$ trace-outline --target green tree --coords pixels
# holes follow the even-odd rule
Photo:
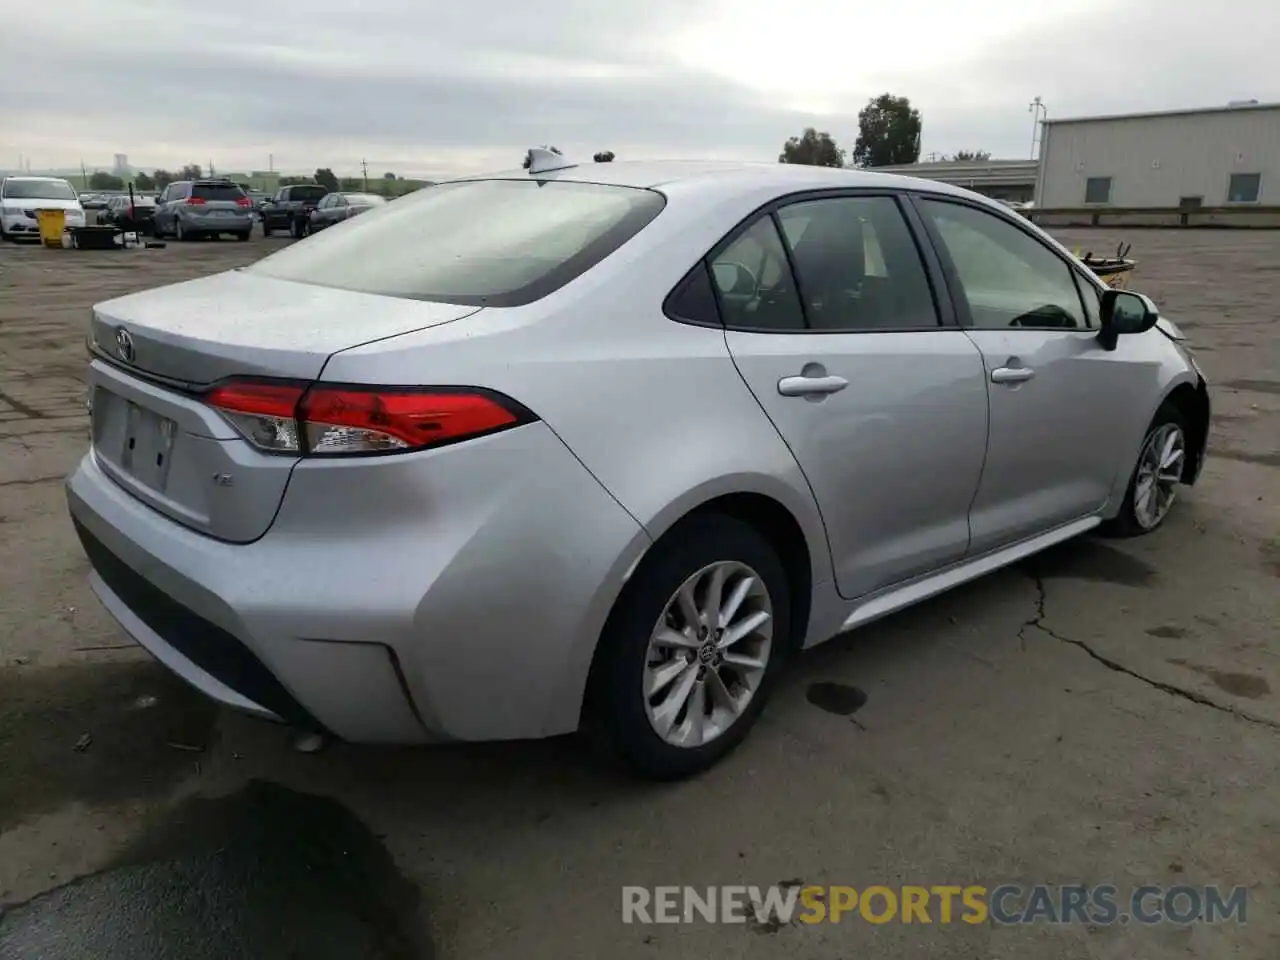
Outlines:
[[[594,153],[594,162],[601,163],[612,162],[615,158],[615,153],[610,150]]]
[[[150,191],[156,188],[156,184],[152,177],[143,172],[138,172],[134,179],[134,183],[135,189],[142,191]]]
[[[952,159],[961,162],[981,162],[990,160],[991,156],[990,152],[981,149],[972,151],[966,150],[957,151]]]
[[[919,159],[922,123],[919,112],[911,107],[909,99],[885,93],[871,100],[859,114],[859,132],[852,155],[855,166],[870,167],[915,163]]]
[[[330,168],[317,168],[314,175],[315,182],[323,186],[330,191],[337,191],[339,188],[339,181],[337,177]]]
[[[203,175],[201,166],[197,164],[189,164],[184,166],[176,178],[184,181],[189,180],[197,180],[202,179]]]
[[[158,169],[153,172],[152,177],[156,189],[161,190],[165,188],[177,178],[174,174],[166,170]]]
[[[383,174],[383,179],[389,181],[393,181],[397,179],[397,175],[393,172],[387,172]]]
[[[90,175],[88,183],[90,189],[102,191],[107,190],[122,190],[124,185],[122,178],[109,173],[99,171]]]
[[[792,137],[786,142],[778,159],[782,163],[835,167],[843,167],[845,162],[845,151],[839,147],[828,132],[818,132],[815,128],[807,127],[800,137]]]

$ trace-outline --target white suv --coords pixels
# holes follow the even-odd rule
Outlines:
[[[66,225],[71,228],[85,225],[85,213],[75,189],[66,180],[55,178],[17,176],[4,178],[0,185],[0,236],[7,240],[29,237],[35,239],[39,237],[40,230],[37,215],[38,209],[63,209],[66,213]]]

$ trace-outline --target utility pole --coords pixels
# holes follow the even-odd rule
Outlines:
[[[1047,109],[1043,103],[1040,96],[1036,96],[1029,105],[1029,112],[1033,112],[1033,124],[1031,146],[1031,159],[1036,159],[1036,153],[1037,143],[1040,138],[1040,123],[1042,119],[1047,118]]]
[[[208,175],[211,179],[214,177],[216,172],[215,168],[214,163],[211,158],[208,161]]]
[[[80,165],[82,173],[82,189],[88,190],[88,178],[86,168],[82,159]]]
[[[361,164],[362,168],[364,189],[367,192],[369,188],[368,183],[367,169],[368,165],[366,160],[362,158]]]

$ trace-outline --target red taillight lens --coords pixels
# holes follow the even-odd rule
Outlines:
[[[213,388],[204,395],[205,402],[219,410],[242,435],[260,449],[275,452],[300,454],[302,450],[301,435],[296,414],[299,403],[306,389],[302,385],[249,381],[232,381]]]
[[[252,205],[250,199],[246,197],[242,197],[236,200],[236,205],[243,207],[248,207]]]
[[[207,201],[203,198],[199,197],[190,197],[185,200],[187,205],[204,205]]]
[[[535,419],[530,412],[502,395],[478,388],[387,388],[317,384],[309,388],[297,384],[260,381],[232,381],[206,392],[205,401],[220,411],[251,443],[266,451],[314,456],[387,453],[417,450],[480,436]]]

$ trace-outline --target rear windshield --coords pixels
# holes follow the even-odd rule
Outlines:
[[[4,198],[25,199],[51,199],[71,201],[77,199],[76,193],[67,182],[60,180],[9,180],[4,183],[3,194]]]
[[[295,201],[310,201],[319,200],[329,192],[323,186],[296,186],[290,188],[287,199]]]
[[[589,269],[636,234],[662,210],[666,199],[653,190],[565,181],[483,180],[440,184],[347,221],[342,230],[323,231],[303,242],[279,251],[244,269],[261,275],[375,294],[469,305],[517,306],[543,297]]]
[[[344,194],[349,203],[359,205],[377,205],[385,202],[384,198],[376,195],[353,193]]]
[[[209,201],[229,201],[234,202],[246,196],[241,188],[233,184],[195,183],[191,189],[191,196]]]

